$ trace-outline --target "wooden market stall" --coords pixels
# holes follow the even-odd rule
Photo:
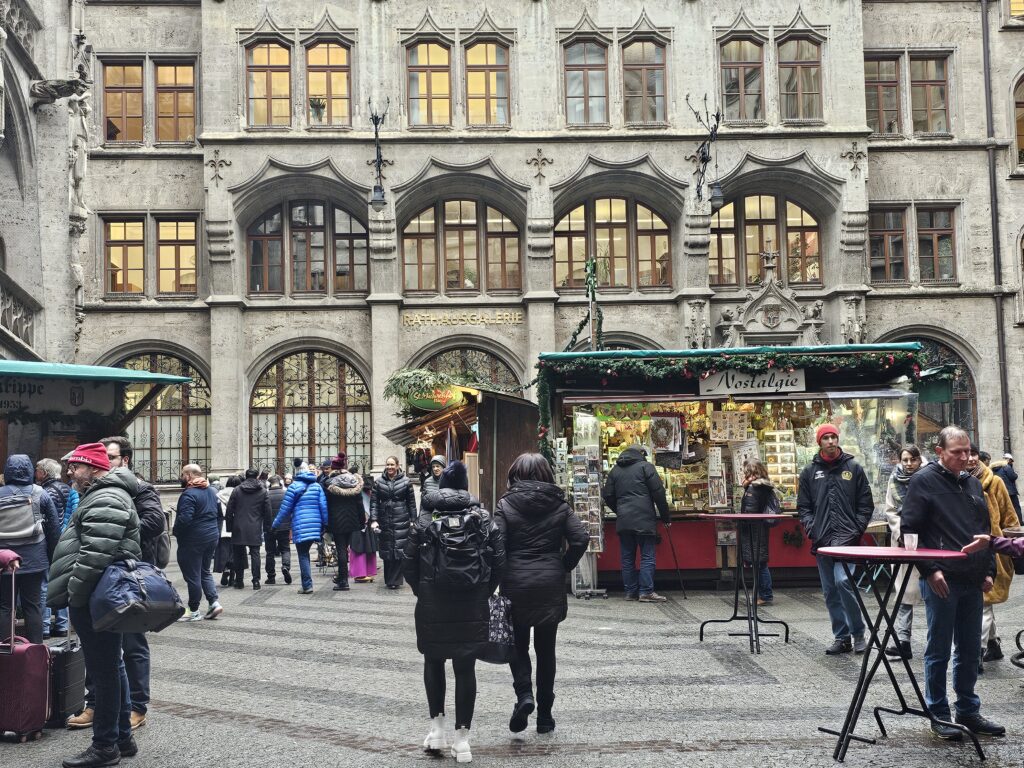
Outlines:
[[[589,523],[597,570],[612,584],[621,565],[613,514],[600,503],[599,489],[622,449],[635,444],[644,445],[666,488],[673,520],[683,523],[669,529],[681,567],[695,577],[710,577],[714,570],[735,562],[735,531],[724,523],[698,519],[698,514],[739,511],[742,460],[755,456],[764,461],[782,497],[782,507],[794,518],[770,530],[770,566],[775,570],[816,568],[807,539],[795,517],[799,474],[818,450],[814,437],[816,426],[829,421],[840,428],[842,448],[856,457],[868,473],[878,517],[884,502],[886,485],[897,461],[900,445],[915,441],[918,399],[912,389],[921,371],[918,343],[795,347],[776,346],[685,350],[636,350],[541,354],[538,362],[541,448],[551,459],[577,513]],[[673,569],[671,544],[663,538],[657,550],[659,569]]]

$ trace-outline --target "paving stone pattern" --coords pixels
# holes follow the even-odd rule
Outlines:
[[[746,638],[727,636],[741,625],[710,625],[704,643],[698,641],[698,622],[730,615],[731,595],[691,591],[687,601],[677,592],[662,606],[626,602],[614,594],[607,600],[570,600],[570,617],[560,626],[555,734],[540,737],[532,728],[519,740],[506,731],[513,696],[508,668],[478,664],[478,699],[472,738],[474,764],[483,766],[710,767],[759,766],[787,768],[831,765],[835,738],[818,732],[817,726],[840,726],[858,671],[859,656],[827,657],[822,652],[830,637],[826,613],[818,591],[781,589],[766,616],[789,621],[792,639],[765,638],[762,656],[749,655]],[[428,766],[441,762],[418,750],[428,726],[420,659],[416,647],[412,616],[415,599],[407,587],[391,593],[381,583],[354,586],[349,593],[332,592],[328,577],[316,574],[313,596],[296,595],[297,585],[265,587],[259,592],[222,589],[223,616],[219,620],[176,625],[150,638],[153,654],[152,700],[148,724],[137,733],[141,754],[121,764],[135,768],[194,768]],[[873,746],[853,743],[846,760],[850,768],[897,766],[904,768],[982,765],[967,746],[936,741],[919,718],[888,717],[889,738]],[[1009,727],[1009,738],[986,741],[986,768],[1021,768],[1024,758],[1024,674],[1005,661],[989,664],[978,686],[985,713]],[[0,744],[0,765],[21,768],[49,768],[88,743],[88,734],[57,730],[33,744]],[[1024,601],[1018,590],[996,613],[1006,649],[1024,622]],[[858,734],[878,736],[869,707],[896,704],[892,690],[881,684],[872,690]],[[923,609],[915,619],[914,666],[920,675],[924,627]],[[184,586],[176,567],[171,567],[176,585]]]

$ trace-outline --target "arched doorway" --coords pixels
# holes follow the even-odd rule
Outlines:
[[[341,450],[348,454],[350,466],[369,468],[371,442],[370,395],[364,380],[357,370],[341,357],[328,352],[304,351],[287,355],[273,362],[261,373],[252,391],[250,402],[250,466],[283,475],[291,471],[294,459],[321,461],[329,458]]]
[[[518,389],[521,383],[511,368],[502,360],[490,352],[478,348],[465,347],[449,350],[436,354],[426,360],[422,367],[437,373],[443,373],[458,377],[466,381],[483,385],[489,384],[499,391],[510,391]]]
[[[931,339],[919,338],[911,340],[920,342],[928,356],[928,365],[932,367],[949,364],[956,367],[952,384],[952,399],[947,402],[919,402],[918,423],[918,442],[921,447],[930,451],[938,436],[938,432],[945,426],[954,424],[967,431],[973,442],[977,442],[977,391],[973,376],[968,365],[958,353],[946,344]]]
[[[182,465],[196,463],[208,470],[210,458],[210,387],[205,378],[187,361],[169,354],[146,354],[129,357],[117,363],[117,367],[128,369],[190,377],[190,381],[179,386],[168,387],[127,426],[126,434],[133,447],[133,470],[149,482],[158,483],[177,482]],[[124,407],[128,411],[143,398],[149,389],[145,384],[131,384],[126,387]]]

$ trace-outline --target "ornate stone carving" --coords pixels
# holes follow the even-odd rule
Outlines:
[[[72,79],[59,79],[35,81],[30,86],[30,96],[33,101],[33,107],[37,107],[42,104],[51,104],[60,99],[69,97],[73,95],[82,95],[88,90],[89,84],[85,81],[78,78]]]
[[[219,159],[219,149],[215,149],[213,158],[207,161],[206,165],[211,168],[213,172],[211,179],[218,188],[219,186],[219,181],[223,179],[221,171],[225,167],[231,166],[231,161]]]
[[[42,27],[26,3],[21,0],[0,0],[0,25],[10,31],[27,53],[32,57],[34,46],[34,36]]]
[[[544,166],[553,164],[554,160],[544,156],[543,149],[537,148],[535,156],[526,160],[526,164],[534,166],[536,170],[534,177],[538,181],[545,178],[543,171]]]
[[[863,297],[859,295],[842,296],[842,319],[840,325],[840,330],[844,342],[854,344],[864,343],[867,338],[867,326],[866,311],[864,304]]]
[[[852,141],[852,148],[841,153],[840,157],[844,159],[848,159],[852,162],[850,169],[852,173],[860,173],[860,161],[866,159],[867,155],[864,151],[859,149],[857,141]]]
[[[689,300],[688,305],[688,322],[684,329],[688,348],[706,348],[710,346],[712,333],[708,317],[707,300]]]
[[[35,315],[42,309],[41,305],[37,302],[9,276],[4,272],[0,270],[0,327],[15,337],[31,349],[33,345]]]
[[[72,233],[84,233],[84,224],[89,212],[83,198],[84,182],[86,176],[90,136],[91,94],[87,91],[80,94],[73,94],[68,101],[68,109],[71,122],[71,133],[72,141],[68,156],[69,162],[69,189],[70,205],[69,214]]]
[[[3,53],[8,34],[0,27],[0,148],[3,147],[4,140],[5,118],[6,110],[4,106],[5,102],[5,80],[3,62]]]
[[[207,220],[206,227],[208,254],[211,261],[230,261],[234,252],[234,238],[233,225],[230,220]]]

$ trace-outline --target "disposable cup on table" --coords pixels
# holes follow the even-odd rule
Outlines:
[[[918,534],[911,534],[903,534],[903,539],[904,549],[911,551],[916,551],[918,547]]]

